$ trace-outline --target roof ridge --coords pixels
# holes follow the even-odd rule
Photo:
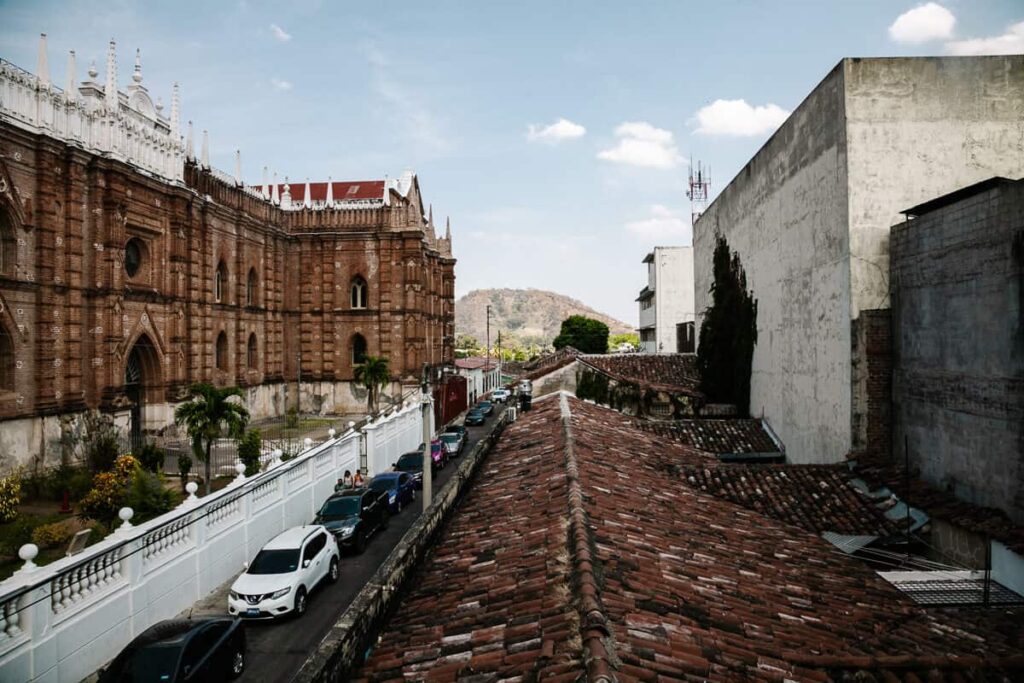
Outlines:
[[[618,680],[614,673],[616,658],[614,652],[614,641],[600,597],[599,587],[593,569],[590,530],[583,504],[582,487],[579,480],[579,469],[574,450],[574,442],[571,425],[572,415],[568,400],[568,393],[563,391],[559,396],[568,488],[569,548],[572,559],[573,582],[577,590],[576,605],[580,620],[580,634],[583,646],[587,680],[596,683],[611,683]]]

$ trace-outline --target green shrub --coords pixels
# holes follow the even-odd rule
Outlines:
[[[19,473],[14,473],[3,478],[0,478],[0,523],[12,521],[18,517],[18,506],[21,500],[21,481]]]
[[[79,515],[100,522],[108,528],[111,528],[125,497],[125,482],[112,472],[103,472],[94,476],[92,489],[79,502]]]
[[[147,443],[140,447],[135,455],[143,467],[150,472],[157,473],[162,470],[165,459],[165,451],[152,443]]]
[[[125,491],[123,506],[131,507],[134,512],[133,523],[142,522],[169,511],[173,506],[173,500],[171,492],[165,487],[161,476],[139,467],[133,473]]]
[[[69,523],[65,521],[37,526],[33,531],[31,536],[32,542],[40,548],[45,548],[58,547],[66,544],[74,534],[74,530]]]
[[[260,471],[260,454],[262,443],[261,435],[259,430],[253,429],[246,432],[239,444],[238,449],[238,455],[240,460],[245,466],[245,476],[252,476]]]
[[[87,453],[87,462],[91,470],[95,473],[105,472],[111,470],[119,454],[120,449],[116,435],[111,431],[104,431],[93,439],[89,446]]]
[[[191,470],[193,462],[191,457],[187,453],[183,453],[178,456],[178,469],[182,487],[184,493],[186,484],[187,484],[188,476]]]
[[[298,427],[299,423],[299,417],[298,412],[296,408],[292,407],[293,408],[289,408],[286,414],[285,423],[286,428],[293,429]]]
[[[30,522],[25,519],[18,519],[16,521],[0,526],[0,554],[10,556],[17,557],[18,552],[21,547],[26,544],[32,542],[33,528]]]

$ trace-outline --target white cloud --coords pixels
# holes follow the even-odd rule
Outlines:
[[[772,133],[791,113],[774,104],[752,106],[742,99],[734,100],[725,100],[719,99],[699,110],[696,115],[698,126],[696,133],[708,135],[741,136],[756,136]]]
[[[271,78],[270,81],[271,85],[276,89],[280,91],[287,91],[292,89],[293,85],[290,81],[285,80],[277,78]]]
[[[1024,21],[1009,26],[1004,34],[996,36],[947,42],[945,48],[948,54],[960,56],[975,55],[999,55],[1024,53]]]
[[[664,241],[668,240],[688,246],[692,241],[692,230],[689,220],[661,204],[655,204],[650,207],[650,217],[627,223],[625,227],[627,231],[647,241]]]
[[[657,128],[646,122],[624,122],[615,129],[615,136],[620,140],[615,147],[599,152],[598,158],[614,162],[638,166],[665,169],[674,167],[681,159],[675,144],[673,133],[667,130]]]
[[[934,2],[929,2],[918,6],[900,15],[888,29],[890,38],[896,42],[903,43],[918,44],[934,40],[951,38],[956,20],[954,15],[948,9]]]
[[[527,138],[530,141],[539,141],[554,144],[565,140],[578,138],[584,136],[586,132],[585,127],[570,121],[564,118],[560,118],[556,122],[547,126],[540,127],[533,124],[528,125]]]
[[[292,35],[286,32],[286,31],[276,24],[271,24],[270,29],[272,33],[277,40],[281,42],[287,42],[292,39]]]

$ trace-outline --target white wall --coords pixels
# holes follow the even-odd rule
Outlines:
[[[676,324],[694,321],[694,288],[693,247],[656,247],[654,251],[657,274],[657,292],[655,301],[657,342],[655,351],[665,353],[675,353],[677,349],[677,337]]]

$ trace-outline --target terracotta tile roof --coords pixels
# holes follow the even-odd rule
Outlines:
[[[333,201],[372,200],[382,200],[384,191],[384,180],[370,180],[368,181],[338,181],[332,183]],[[310,193],[311,201],[325,201],[327,194],[327,182],[310,182]],[[290,194],[293,203],[304,201],[305,193],[305,181],[289,183]],[[284,182],[278,185],[280,195],[284,194]],[[253,186],[254,190],[262,191],[263,184]],[[273,184],[268,184],[268,190],[272,192]]]
[[[650,354],[637,353],[625,354],[584,355],[581,360],[616,379],[630,381],[652,388],[694,394],[699,394],[699,376],[696,366],[696,356],[689,354]]]
[[[574,362],[581,354],[575,347],[567,346],[553,353],[544,355],[526,364],[523,368],[524,372],[518,377],[522,379],[537,379],[568,365]]]
[[[892,462],[883,456],[859,455],[855,459],[855,474],[863,479],[873,490],[885,486],[895,493],[901,500],[906,501],[912,506],[924,510],[929,516],[947,521],[978,534],[999,540],[1016,553],[1024,554],[1024,525],[1015,524],[1003,511],[970,503],[957,498],[954,494],[941,490],[916,477],[910,478],[910,494],[906,493],[906,481],[903,467]]]
[[[735,465],[724,464],[714,467],[684,466],[680,471],[681,478],[697,489],[816,534],[829,531],[841,534],[897,537],[903,533],[899,526],[888,519],[872,500],[868,498],[851,484],[853,476],[846,465]]]
[[[713,453],[779,453],[779,448],[765,430],[759,419],[680,419],[671,421],[653,421],[637,420],[636,426],[646,431]]]
[[[361,674],[367,680],[530,681],[550,677],[556,680],[694,680],[734,681],[829,680],[954,680],[1019,679],[1024,671],[1024,613],[1007,608],[969,612],[926,610],[917,606],[858,560],[848,557],[813,534],[671,481],[664,472],[664,445],[655,435],[635,429],[620,413],[561,395],[542,400],[506,431],[479,478],[453,516]],[[622,443],[631,444],[625,459]]]
[[[454,363],[457,368],[472,370],[476,369],[487,370],[496,368],[497,364],[496,360],[489,360],[485,358],[474,357],[455,359]]]

